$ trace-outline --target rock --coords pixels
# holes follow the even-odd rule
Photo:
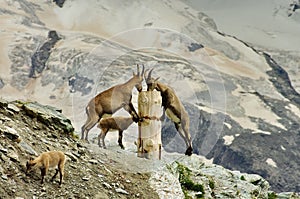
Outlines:
[[[59,130],[65,133],[70,134],[74,132],[74,128],[72,125],[70,120],[64,116],[61,112],[61,110],[57,110],[56,108],[49,106],[44,106],[36,102],[29,102],[23,104],[23,109],[24,109],[26,113],[35,118],[36,118],[41,122],[48,126],[51,126],[58,130]]]
[[[9,103],[7,108],[10,110],[11,110],[15,112],[19,112],[20,110],[16,105]]]
[[[83,177],[82,180],[87,181],[89,181],[90,177]]]
[[[65,151],[65,155],[67,155],[73,162],[77,162],[78,158],[74,155],[72,153],[66,152]]]
[[[45,68],[45,65],[51,53],[51,49],[53,48],[57,41],[61,39],[57,34],[56,31],[49,31],[48,36],[49,41],[48,39],[32,56],[31,59],[31,67],[29,75],[30,78],[35,77],[37,72],[39,74],[42,73]]]
[[[23,150],[24,148],[25,152],[29,154],[34,156],[38,156],[38,153],[30,146],[26,143],[26,142],[22,141],[19,143]]]
[[[119,188],[117,188],[114,190],[118,193],[124,194],[128,195],[129,193],[123,189]]]
[[[105,182],[102,183],[104,186],[105,187],[109,189],[112,189],[112,186]]]
[[[8,180],[7,174],[6,176],[5,174],[1,176],[2,179],[7,180]]]
[[[7,101],[2,98],[0,98],[0,108],[6,108],[8,105],[8,101]]]
[[[94,164],[98,164],[98,161],[93,159],[92,159],[88,161],[89,163]]]
[[[18,133],[14,128],[9,128],[11,127],[6,126],[6,131],[4,133],[5,136],[10,139],[14,141],[19,142],[21,141],[20,137]]]
[[[8,153],[8,149],[4,148],[1,147],[0,150],[1,153],[7,154]]]
[[[57,6],[60,6],[58,7],[62,8],[65,1],[66,0],[53,0],[53,2],[55,2]]]
[[[11,160],[15,162],[19,162],[19,158],[17,153],[14,151],[10,151],[7,155],[10,159]]]

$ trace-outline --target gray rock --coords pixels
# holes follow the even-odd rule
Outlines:
[[[78,160],[78,158],[74,155],[72,153],[66,152],[65,155],[66,155],[72,160],[70,161],[77,162]]]
[[[89,163],[94,164],[98,164],[98,161],[94,159],[92,159],[88,161]]]
[[[109,184],[105,182],[101,183],[105,186],[103,187],[109,188],[107,189],[112,189],[112,186]]]
[[[27,153],[34,156],[38,156],[38,154],[31,146],[27,144],[27,142],[22,141],[19,143],[20,145],[25,151]]]
[[[114,190],[118,193],[124,194],[128,195],[129,193],[125,190],[121,188],[117,188]]]
[[[74,128],[71,123],[71,121],[62,114],[61,111],[56,108],[49,106],[44,106],[36,102],[29,102],[23,104],[23,108],[27,114],[38,119],[38,120],[46,125],[54,127],[56,129],[68,134],[74,132]]]
[[[14,141],[16,141],[20,142],[20,136],[18,132],[13,128],[6,126],[6,131],[4,133],[5,136],[10,139]]]
[[[20,110],[16,105],[9,103],[7,108],[10,110],[11,110],[15,112],[19,112]]]
[[[19,162],[19,158],[17,153],[14,151],[10,151],[10,153],[9,151],[7,155],[10,159],[11,160],[15,162]]]

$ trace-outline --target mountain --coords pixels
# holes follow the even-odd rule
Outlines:
[[[194,153],[204,156],[212,161],[229,169],[263,176],[270,184],[272,190],[279,192],[288,191],[299,192],[299,136],[300,99],[299,94],[299,51],[297,47],[299,24],[299,9],[295,9],[292,15],[288,16],[290,2],[282,1],[266,1],[262,2],[232,0],[227,4],[222,1],[204,1],[193,5],[191,1],[175,1],[165,0],[157,2],[149,1],[93,1],[85,2],[77,0],[36,2],[32,0],[2,1],[0,12],[1,23],[0,42],[2,49],[0,65],[0,96],[8,100],[29,100],[57,107],[71,120],[77,135],[86,118],[85,107],[89,100],[99,92],[112,86],[127,81],[135,69],[136,64],[144,64],[147,69],[154,67],[153,76],[159,77],[161,81],[173,87],[186,108],[191,119],[190,130],[193,141]],[[162,128],[163,147],[165,151],[183,153],[185,149],[184,143],[169,120],[165,120]],[[137,139],[136,125],[132,125],[124,134],[125,146],[129,152],[135,147],[133,143]],[[256,26],[243,28],[239,25],[250,20],[255,12]],[[91,142],[98,135],[99,131],[95,127],[90,134]],[[108,146],[115,145],[113,132],[108,138]],[[133,104],[137,110],[137,91],[133,90]],[[125,115],[126,111],[120,111],[116,114]],[[269,33],[266,24],[271,24]]]

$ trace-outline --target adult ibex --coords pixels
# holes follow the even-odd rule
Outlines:
[[[133,77],[126,82],[112,87],[100,93],[91,100],[86,107],[87,119],[85,123],[82,127],[82,135],[81,139],[84,139],[85,134],[85,140],[89,141],[88,140],[88,134],[89,130],[95,126],[102,117],[107,115],[111,115],[121,108],[123,108],[130,113],[133,118],[134,122],[139,122],[139,117],[131,101],[132,97],[132,91],[135,86],[139,93],[142,89],[142,85],[144,70],[144,66],[143,66],[141,75],[139,70],[139,66],[137,64],[137,74],[133,73]]]
[[[185,155],[191,155],[193,151],[192,147],[191,138],[189,131],[189,117],[184,107],[172,88],[158,81],[159,77],[155,79],[150,76],[153,70],[152,68],[148,74],[148,78],[146,74],[145,73],[145,78],[147,86],[147,91],[151,91],[155,89],[161,92],[162,100],[162,104],[164,111],[163,115],[167,115],[175,125],[176,128],[179,133],[184,140],[186,144],[187,148]]]

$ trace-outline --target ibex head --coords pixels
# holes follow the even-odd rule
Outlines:
[[[144,76],[147,86],[147,91],[152,91],[156,88],[157,84],[157,79],[158,81],[159,77],[155,79],[151,77],[151,74],[154,68],[153,67],[150,71],[149,70],[148,77],[146,73],[147,71],[145,72]]]
[[[141,92],[142,90],[142,84],[144,72],[144,65],[142,65],[142,73],[140,73],[139,66],[137,63],[137,73],[136,75],[133,71],[133,79],[137,80],[134,82],[136,82],[135,86],[138,91]]]

